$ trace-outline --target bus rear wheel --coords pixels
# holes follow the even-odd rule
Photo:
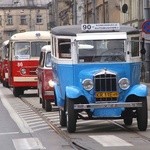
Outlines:
[[[60,108],[59,109],[59,114],[60,124],[62,127],[66,127],[66,112]]]
[[[128,126],[132,125],[133,119],[133,113],[132,109],[127,109],[126,107],[124,119],[124,124]]]

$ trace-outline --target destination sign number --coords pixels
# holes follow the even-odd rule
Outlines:
[[[92,30],[93,31],[113,31],[111,30],[115,31],[120,29],[120,24],[118,23],[101,23],[99,24],[83,24],[81,25],[81,29],[84,31]]]

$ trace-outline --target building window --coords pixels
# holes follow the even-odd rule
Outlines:
[[[21,25],[27,25],[26,15],[21,15],[20,18]]]
[[[10,15],[8,15],[7,18],[7,25],[13,25],[13,17]]]
[[[37,15],[36,20],[37,25],[38,24],[42,24],[42,15]]]
[[[14,34],[16,33],[13,31],[7,31],[6,33],[8,38],[9,36],[9,38]]]

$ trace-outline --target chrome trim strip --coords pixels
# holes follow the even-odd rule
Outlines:
[[[74,109],[88,109],[103,108],[129,108],[138,107],[142,107],[142,102],[127,102],[125,103],[99,103],[85,104],[74,104]]]

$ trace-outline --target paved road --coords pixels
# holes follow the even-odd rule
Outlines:
[[[0,149],[3,150],[34,150],[40,150],[44,149],[51,150],[73,150],[66,141],[59,136],[45,123],[39,118],[37,118],[42,125],[42,128],[40,128],[39,123],[35,128],[33,120],[32,122],[29,121],[36,117],[33,111],[25,105],[19,98],[15,98],[10,90],[6,88],[3,88],[1,84],[0,85]],[[20,116],[15,112],[20,111],[20,114],[25,115],[28,117],[28,124],[23,120],[21,116]],[[29,122],[30,122],[34,128],[34,132],[29,126]],[[11,106],[15,106],[16,110],[14,111],[13,107]]]
[[[15,98],[10,90],[6,88],[3,88],[0,83],[0,99],[1,97],[0,104],[0,145],[2,150],[20,150],[24,149],[29,150],[35,149],[60,150],[72,150],[68,143],[60,137],[51,129],[47,125],[43,120],[40,120],[40,118],[18,98]],[[100,121],[91,123],[89,120],[89,124],[87,124],[88,121],[85,121],[77,123],[79,124],[78,129],[76,134],[72,134],[71,137],[81,145],[94,148],[92,149],[107,149],[120,149],[124,150],[131,149],[137,149],[150,150],[147,148],[150,144],[146,139],[145,141],[140,137],[135,134],[130,133],[121,129],[110,122],[108,125],[107,121],[103,123]],[[42,111],[41,105],[39,105],[39,98],[35,97],[30,94],[32,96],[28,98],[28,101],[33,101],[33,104],[36,105]],[[147,131],[140,134],[146,135],[150,140],[150,130],[149,125]],[[58,117],[58,113],[56,118],[54,111],[54,116],[49,112],[50,117],[55,117],[55,118],[59,125]],[[148,106],[150,111],[150,94],[148,97]],[[117,146],[112,143],[110,139],[115,139]],[[134,127],[137,128],[136,122]],[[150,87],[149,83],[147,87]],[[44,114],[49,114],[45,112]],[[117,132],[113,132],[113,130],[116,131]],[[15,111],[12,109],[15,108]],[[109,141],[105,141],[109,139]],[[36,121],[36,125],[35,122],[33,122]]]

